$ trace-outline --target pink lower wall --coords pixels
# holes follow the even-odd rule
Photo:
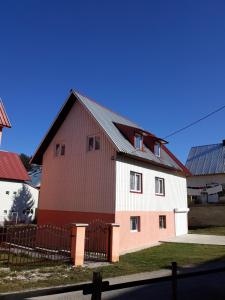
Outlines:
[[[39,209],[38,212],[37,217],[37,221],[39,225],[42,224],[48,224],[63,225],[73,223],[89,223],[92,221],[97,219],[102,220],[109,223],[114,223],[115,221],[115,215],[113,214],[102,213],[86,212],[64,211]]]
[[[157,243],[162,239],[171,237],[175,235],[175,217],[173,212],[145,212],[141,211],[141,212],[136,211],[134,212],[116,212],[115,222],[120,225],[120,253],[128,252],[131,250],[140,249]],[[140,216],[140,232],[130,232],[130,216]],[[167,224],[166,229],[159,229],[159,215],[165,215]]]

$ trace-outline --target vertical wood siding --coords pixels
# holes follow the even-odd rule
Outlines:
[[[43,166],[42,183],[40,195],[40,202],[39,206],[40,210],[51,210],[111,213],[115,211],[115,161],[111,159],[115,152],[106,135],[81,104],[76,102],[46,151],[43,158]],[[92,151],[87,152],[87,137],[91,135],[100,135],[100,150]],[[54,154],[54,147],[56,143],[62,143],[66,145],[65,156],[56,157]]]
[[[176,208],[181,209],[187,208],[187,199],[186,178],[172,174],[148,165],[137,161],[135,162],[125,158],[119,158],[116,163],[116,172],[117,176],[116,183],[116,211],[172,211]],[[130,171],[134,171],[142,174],[142,181],[143,190],[141,194],[137,193],[130,193]],[[161,196],[155,195],[155,177],[165,178],[165,196]]]

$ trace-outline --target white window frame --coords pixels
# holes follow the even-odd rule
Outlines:
[[[140,216],[131,216],[130,219],[130,231],[133,232],[139,232],[140,230]],[[133,229],[133,221],[134,221],[136,226],[135,227],[137,228]]]
[[[155,178],[155,194],[161,196],[165,196],[165,180],[164,178],[156,177]],[[162,192],[159,190],[161,190],[160,188],[160,184],[162,184]]]
[[[135,171],[130,171],[130,192],[142,193],[142,173],[134,172]],[[132,186],[132,176],[134,176],[134,186]],[[139,190],[138,187],[138,177],[139,179]]]
[[[156,143],[154,146],[154,154],[158,157],[162,156],[161,155],[161,147],[160,143]]]
[[[144,149],[143,148],[143,136],[140,134],[136,133],[134,136],[134,145],[135,149],[140,150]],[[140,146],[138,146],[137,147],[136,142],[137,136],[139,138],[140,137],[141,138],[140,142]]]
[[[87,151],[90,152],[100,150],[100,139],[100,135],[91,135],[93,136],[88,136],[87,141]],[[89,143],[90,139],[93,139],[93,147],[91,150],[89,147]],[[98,141],[99,143],[95,142]],[[98,146],[98,147],[95,146],[99,145]]]
[[[159,229],[164,230],[162,229],[166,229],[167,225],[166,215],[159,215]],[[162,227],[161,225],[162,223]]]

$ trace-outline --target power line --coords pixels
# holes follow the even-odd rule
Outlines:
[[[225,108],[225,105],[223,105],[223,106],[210,113],[203,117],[189,124],[182,128],[177,130],[166,136],[163,138],[165,139],[169,137],[173,136],[178,133],[196,124],[209,117]]]

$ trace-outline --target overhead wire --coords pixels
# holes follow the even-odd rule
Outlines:
[[[211,116],[224,109],[225,107],[225,105],[224,105],[219,108],[215,110],[203,117],[183,127],[177,130],[176,130],[173,132],[164,137],[163,139],[167,139],[167,138],[175,135],[176,134],[180,133],[180,132],[185,130],[191,127],[205,119]]]

